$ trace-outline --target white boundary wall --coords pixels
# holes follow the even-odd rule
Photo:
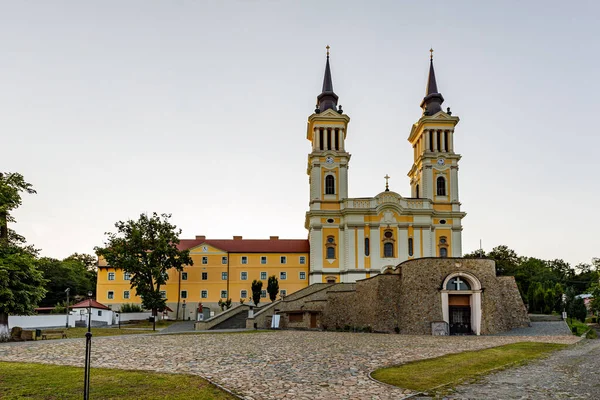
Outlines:
[[[122,322],[131,321],[146,320],[150,317],[152,316],[152,312],[148,310],[148,312],[126,313],[119,313],[119,317],[121,321]]]
[[[65,314],[52,314],[48,315],[19,316],[8,316],[8,322],[9,330],[16,326],[27,329],[32,328],[62,327],[65,327],[67,318]],[[75,327],[75,315],[69,315],[69,327]]]

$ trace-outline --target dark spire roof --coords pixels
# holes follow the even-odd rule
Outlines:
[[[333,86],[330,66],[329,59],[329,46],[327,46],[327,57],[324,77],[323,81],[322,92],[317,98],[317,108],[316,112],[322,112],[328,109],[332,109],[336,110],[338,97],[333,90]]]
[[[424,115],[433,115],[442,110],[441,105],[444,101],[443,96],[438,92],[437,85],[433,63],[433,49],[431,49],[429,76],[426,91],[426,95],[420,105],[421,108],[423,108]]]

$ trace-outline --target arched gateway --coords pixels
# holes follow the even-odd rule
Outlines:
[[[445,278],[440,292],[441,296],[442,310],[443,320],[449,324],[449,330],[451,335],[464,334],[474,334],[479,335],[481,332],[481,283],[474,275],[467,272],[459,271],[450,274]]]

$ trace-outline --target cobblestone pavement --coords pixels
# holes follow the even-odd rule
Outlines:
[[[529,399],[533,400],[542,399],[600,399],[600,383],[596,372],[600,370],[600,340],[587,340],[571,348],[554,353],[549,358],[533,362],[523,367],[505,370],[482,378],[477,383],[461,385],[443,399]],[[416,397],[413,399],[431,399],[431,397]]]
[[[565,321],[544,321],[542,322],[532,322],[530,327],[512,329],[511,331],[498,333],[494,336],[520,336],[524,335],[529,336],[551,336],[570,335],[571,333],[570,329]]]
[[[368,374],[376,368],[453,353],[484,348],[522,341],[535,341],[565,343],[575,343],[580,339],[573,336],[554,337],[476,336],[453,337],[413,336],[381,334],[322,332],[279,331],[259,333],[179,335],[142,335],[94,338],[92,346],[92,368],[100,367],[194,374],[206,377],[248,399],[399,399],[412,392],[370,380]],[[27,342],[8,346],[0,345],[0,361],[24,361],[44,363],[83,366],[85,341],[81,339]]]

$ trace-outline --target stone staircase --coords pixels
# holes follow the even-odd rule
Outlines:
[[[211,330],[220,329],[235,329],[246,328],[246,321],[248,314],[247,310],[244,310],[210,328]]]

